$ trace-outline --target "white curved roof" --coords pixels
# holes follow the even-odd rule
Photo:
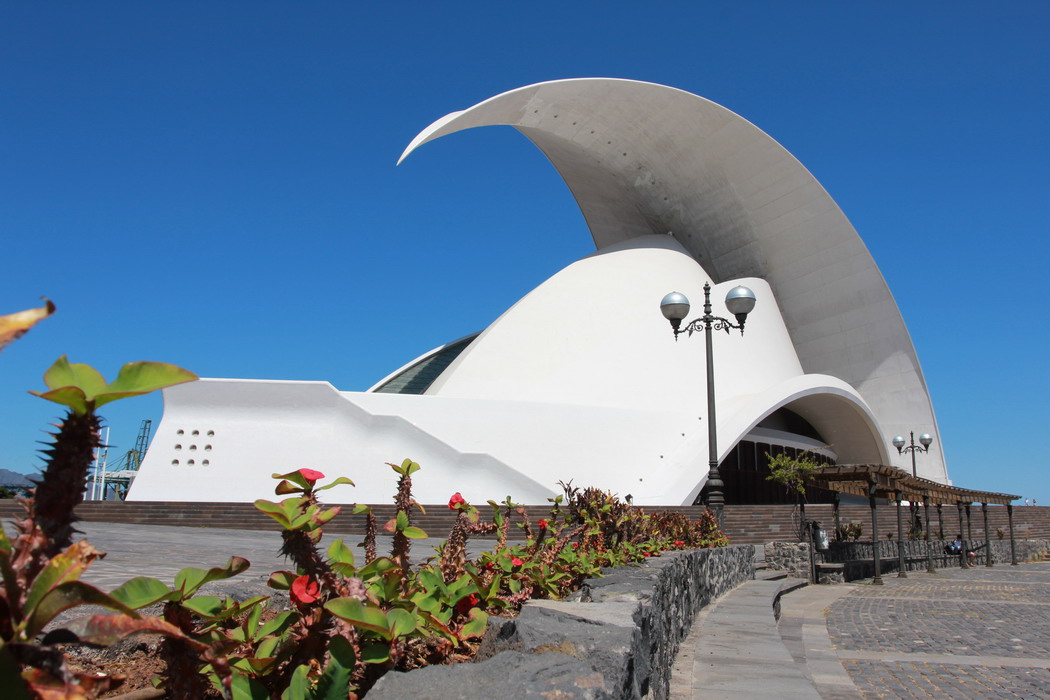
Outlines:
[[[718,283],[746,276],[766,279],[776,297],[804,372],[838,377],[859,391],[885,431],[886,451],[890,437],[910,431],[934,433],[936,440],[920,466],[923,475],[941,482],[947,479],[934,412],[916,354],[900,312],[867,249],[840,209],[816,180],[790,153],[747,120],[704,98],[662,85],[615,79],[575,79],[542,83],[507,92],[438,120],[412,140],[401,160],[425,142],[471,127],[508,124],[519,130],[547,155],[576,198],[599,250],[632,238],[670,232]]]

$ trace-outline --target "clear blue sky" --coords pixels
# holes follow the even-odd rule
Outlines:
[[[633,78],[671,85],[710,98],[754,122],[799,158],[835,198],[869,247],[905,316],[933,396],[951,476],[961,486],[1017,493],[1050,504],[1045,445],[1048,389],[1046,299],[1050,186],[1050,2],[728,2],[466,4],[333,2],[3,3],[0,12],[0,313],[21,310],[47,295],[60,311],[0,355],[0,467],[28,472],[38,463],[33,450],[58,408],[25,393],[62,352],[111,374],[126,360],[174,361],[205,376],[328,380],[341,389],[358,391],[433,346],[482,328],[535,285],[594,247],[568,190],[541,154],[514,130],[494,128],[461,133],[426,146],[396,169],[395,161],[412,137],[434,119],[505,90],[543,80],[595,76]],[[132,447],[141,418],[160,419],[161,400],[152,397],[122,402],[105,411],[118,452]]]

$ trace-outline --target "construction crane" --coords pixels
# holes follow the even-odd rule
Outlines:
[[[148,446],[152,423],[151,419],[143,419],[141,424],[134,448],[126,452],[112,465],[108,465],[108,456],[109,446],[105,444],[97,450],[93,475],[90,486],[89,498],[93,500],[107,500],[107,494],[116,499],[123,500],[144,458]]]

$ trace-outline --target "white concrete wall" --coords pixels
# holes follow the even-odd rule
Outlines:
[[[887,450],[894,434],[930,432],[936,441],[919,466],[919,475],[946,483],[947,472],[933,408],[914,347],[892,295],[865,246],[841,210],[810,172],[779,144],[748,121],[709,100],[676,89],[650,83],[612,79],[574,79],[541,83],[513,90],[438,120],[412,140],[401,159],[429,141],[463,129],[498,124],[514,126],[547,155],[576,198],[599,250],[639,236],[672,232],[718,283],[751,276],[767,279],[778,300],[802,366],[807,373],[834,375],[857,389],[879,418]],[[892,450],[893,463],[903,466],[907,460]]]
[[[396,475],[384,464],[410,457],[424,467],[413,479],[418,501],[443,504],[457,490],[476,503],[510,496],[518,502],[541,503],[558,492],[558,480],[634,495],[637,504],[690,504],[706,479],[708,456],[704,343],[702,334],[674,339],[658,303],[672,289],[686,293],[694,303],[694,316],[702,313],[704,271],[671,237],[661,236],[632,241],[578,261],[547,281],[498,319],[446,372],[430,396],[339,392],[328,383],[209,379],[164,390],[165,412],[129,500],[244,501],[274,497],[272,475],[306,467],[355,480],[357,488],[339,488],[325,495],[330,502],[388,502],[395,490]],[[859,395],[837,378],[803,374],[769,287],[763,280],[749,279],[759,300],[744,333],[714,335],[720,457],[770,412],[789,405],[835,442],[835,450],[844,461],[879,461],[878,428]],[[726,315],[722,300],[735,281],[713,287],[715,314]],[[582,315],[566,299],[589,299]]]

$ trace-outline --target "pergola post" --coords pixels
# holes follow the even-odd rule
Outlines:
[[[902,494],[901,490],[897,490],[895,494],[897,505],[898,555],[898,578],[907,578],[906,570],[905,547],[903,536]]]
[[[968,543],[971,547],[973,544],[972,528],[971,509],[971,503],[968,502],[964,504],[964,508],[966,516],[967,538]]]
[[[961,501],[957,501],[957,510],[959,522],[959,537],[962,542],[961,550],[959,553],[959,562],[960,568],[968,568],[966,552],[968,547],[967,541],[961,539],[965,531],[963,518],[964,516],[964,505]]]
[[[936,569],[934,568],[930,528],[929,505],[929,494],[924,492],[924,503],[923,503],[925,519],[925,535],[927,555],[927,573],[936,573]]]
[[[939,532],[939,540],[942,541],[944,540],[944,530],[943,511],[941,502],[936,504],[938,522]]]
[[[804,502],[799,502],[799,532],[800,542],[806,541],[809,530],[808,529]]]
[[[836,540],[838,540],[841,530],[840,509],[840,495],[838,491],[834,491],[833,512],[834,524],[836,536]]]
[[[1018,565],[1016,550],[1013,517],[1013,506],[1010,502],[1007,506],[1008,519],[1010,536],[1011,554],[1011,565],[1016,566]]]
[[[879,551],[878,528],[876,497],[877,486],[875,482],[869,482],[868,489],[869,499],[872,521],[872,534],[874,569],[874,577],[872,583],[874,585],[883,585],[883,581],[881,575],[881,565]]]
[[[988,516],[988,507],[987,503],[983,502],[981,503],[983,516],[986,556],[986,567],[994,567],[994,558],[992,552]]]

